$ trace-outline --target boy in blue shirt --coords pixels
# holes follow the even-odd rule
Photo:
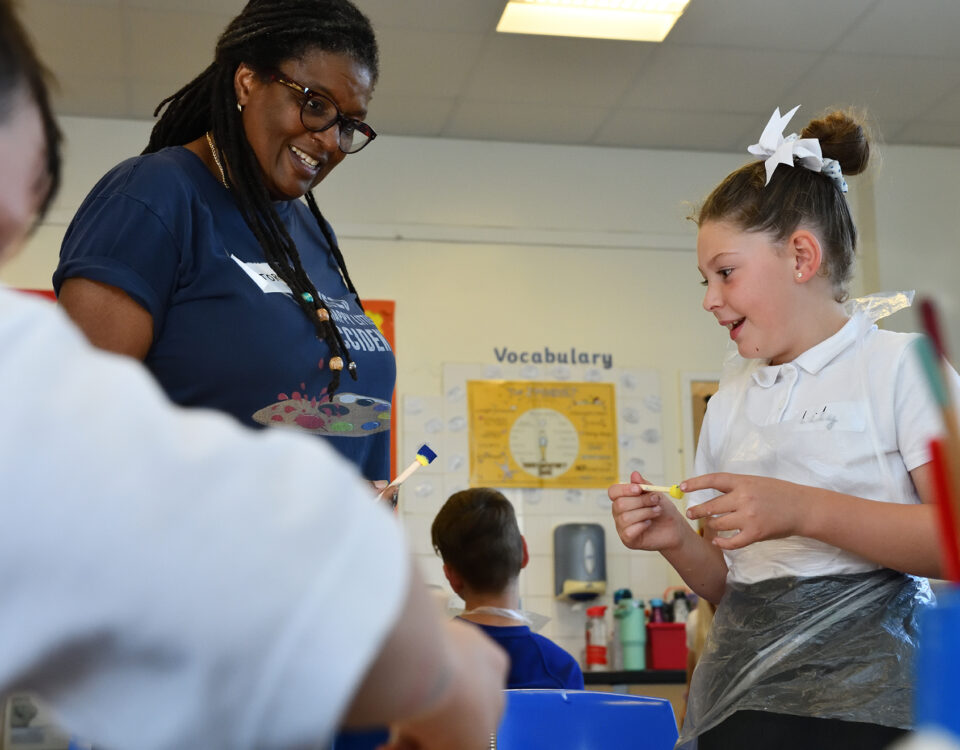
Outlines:
[[[442,558],[444,573],[454,592],[465,601],[465,609],[460,617],[477,625],[506,650],[510,658],[510,669],[507,688],[561,688],[583,690],[584,684],[581,668],[571,655],[548,639],[530,630],[529,621],[519,610],[519,572],[529,561],[526,543],[520,532],[513,506],[500,492],[487,488],[473,488],[452,494],[433,521],[431,532],[433,547]]]

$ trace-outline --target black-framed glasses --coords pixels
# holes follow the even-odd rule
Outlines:
[[[279,72],[270,72],[270,80],[283,85],[297,92],[303,99],[300,112],[301,122],[306,129],[313,132],[325,131],[334,125],[338,125],[338,146],[346,155],[360,151],[376,137],[376,132],[365,122],[343,115],[336,103],[328,95],[310,89],[282,76]]]

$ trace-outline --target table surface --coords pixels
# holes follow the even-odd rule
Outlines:
[[[591,671],[583,672],[585,685],[641,684],[684,684],[686,680],[686,670],[648,670],[606,671]]]

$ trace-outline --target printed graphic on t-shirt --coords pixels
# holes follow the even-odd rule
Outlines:
[[[268,426],[288,425],[313,433],[346,437],[361,437],[389,430],[391,423],[391,402],[375,397],[352,393],[338,393],[331,400],[325,386],[316,397],[308,395],[305,383],[300,383],[300,391],[278,393],[275,402],[256,411],[251,417],[256,423]],[[391,352],[390,346],[372,320],[361,311],[350,299],[330,296],[318,291],[348,350],[355,354],[364,353]],[[293,301],[290,288],[271,268],[268,263],[243,261],[231,254],[231,257],[264,294],[283,293]],[[325,369],[322,360],[318,367]]]
[[[390,429],[391,421],[390,403],[377,398],[350,393],[337,393],[331,401],[324,393],[320,398],[307,396],[295,390],[292,394],[278,394],[278,401],[255,412],[252,417],[255,422],[268,426],[292,426],[312,433],[348,437],[362,437]]]
[[[358,310],[352,313],[350,302],[346,299],[334,297],[318,292],[330,312],[331,318],[337,326],[346,345],[352,351],[379,352],[391,352],[389,344],[375,324],[369,317]],[[232,254],[231,257],[264,294],[283,293],[292,299],[292,293],[289,287],[272,269],[267,262],[244,262]]]

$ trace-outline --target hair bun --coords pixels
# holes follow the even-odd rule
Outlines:
[[[810,122],[801,133],[801,138],[816,138],[820,143],[823,157],[837,160],[844,175],[854,175],[862,173],[867,167],[870,155],[870,139],[865,125],[855,115],[848,111],[839,110],[830,112],[823,116]]]

